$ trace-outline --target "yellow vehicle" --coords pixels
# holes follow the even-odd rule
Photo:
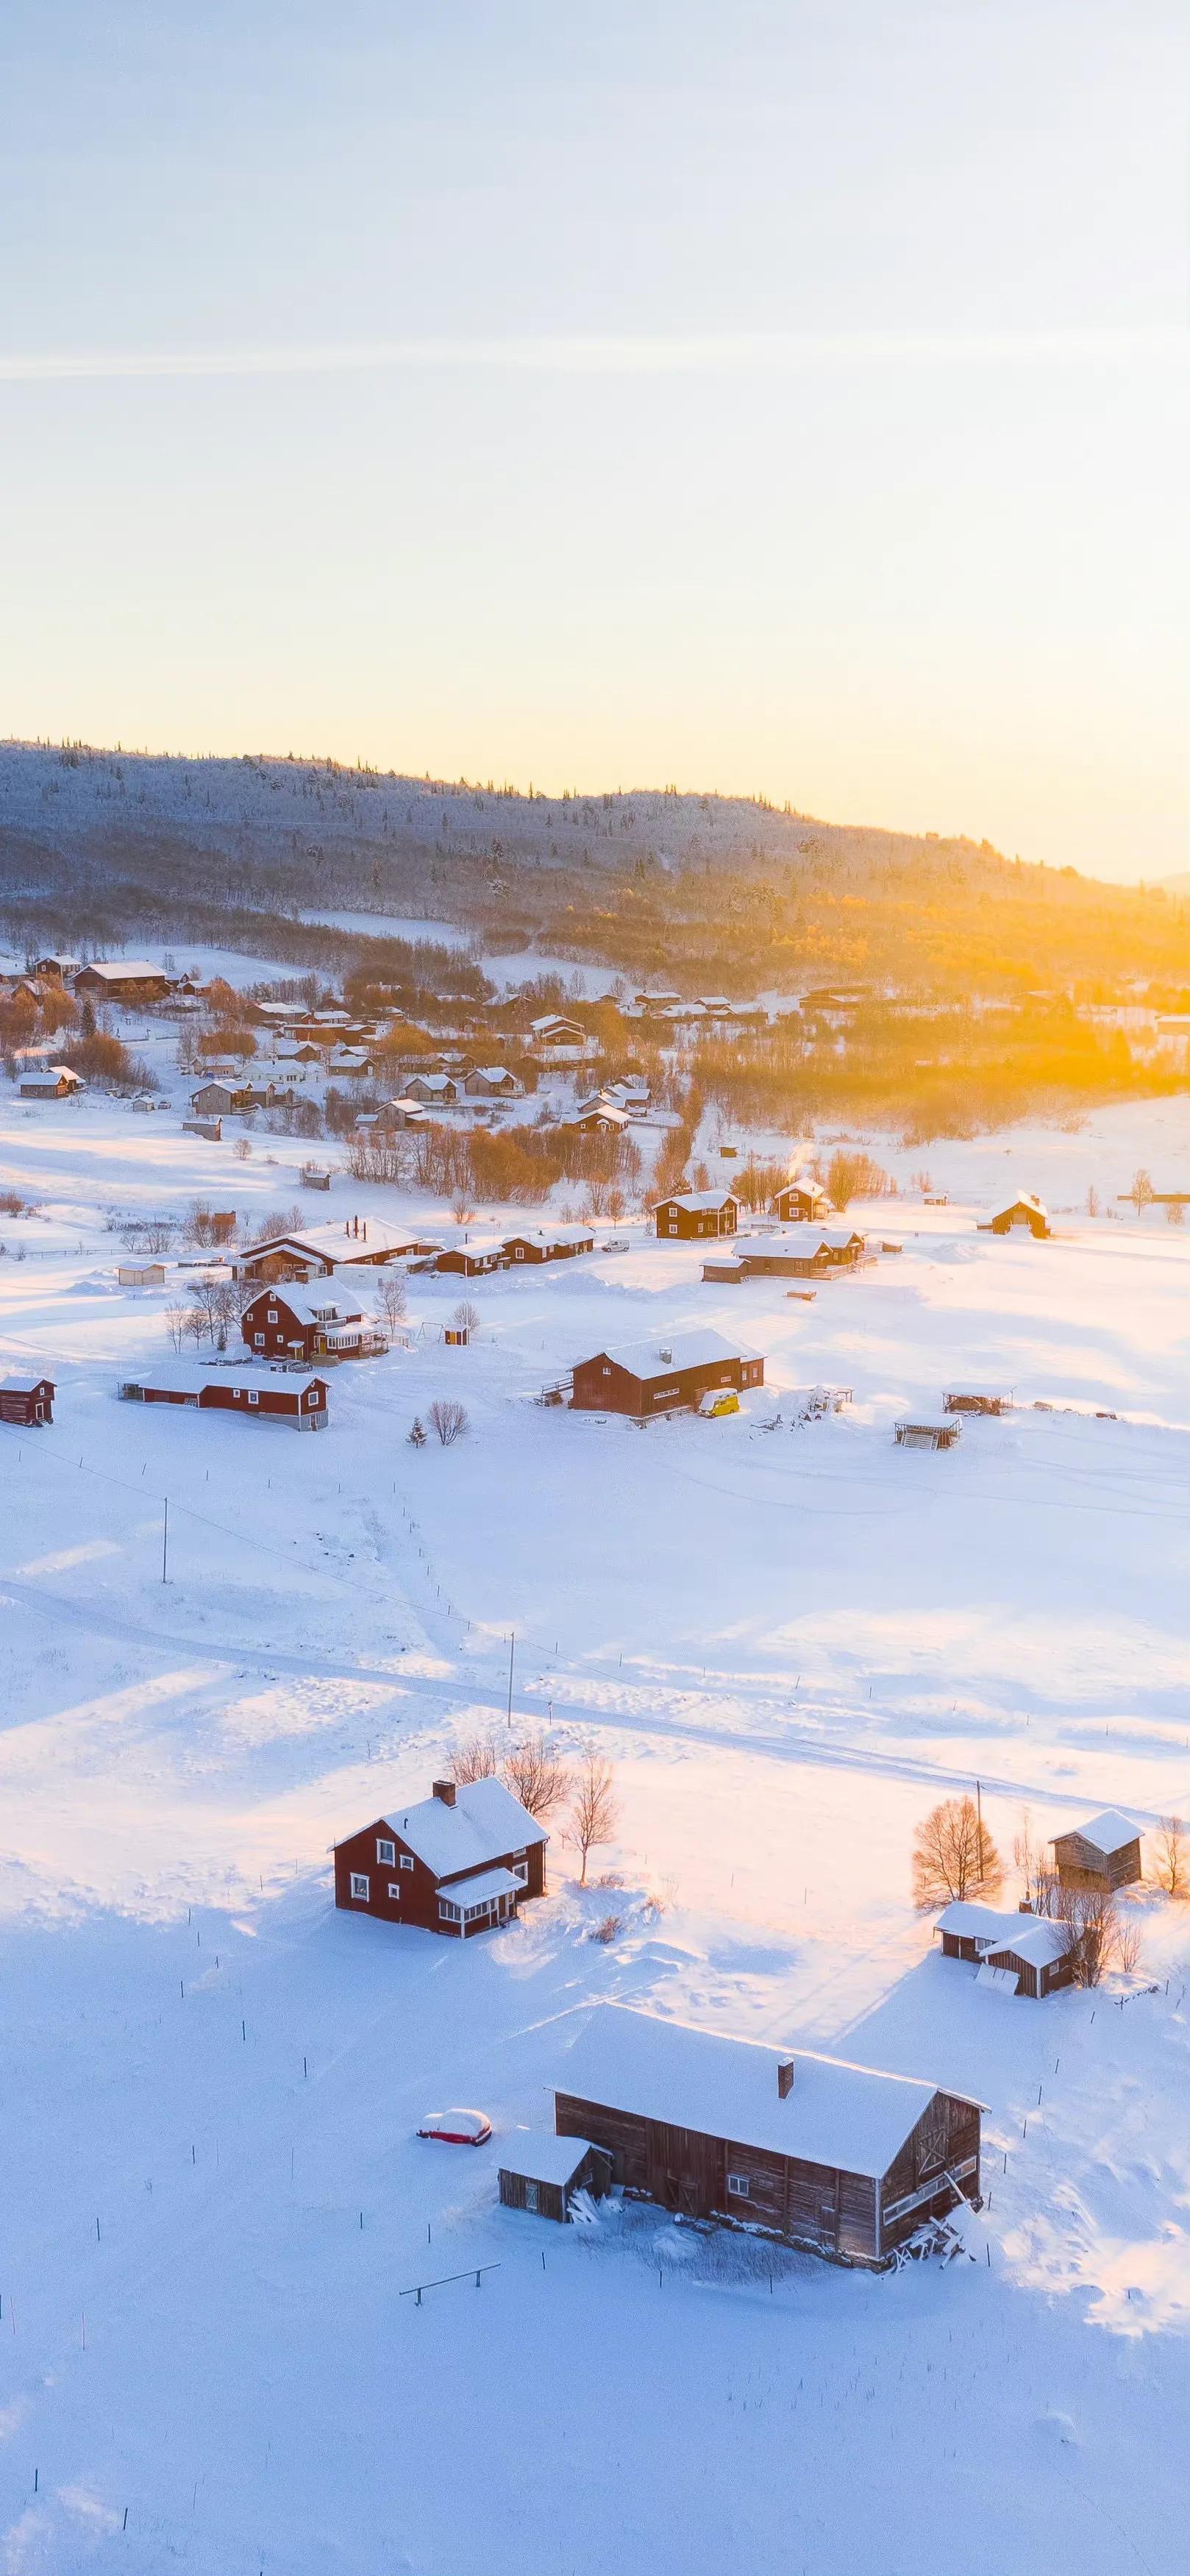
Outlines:
[[[738,1395],[733,1389],[707,1390],[700,1399],[698,1410],[701,1416],[709,1419],[736,1413],[740,1410]]]

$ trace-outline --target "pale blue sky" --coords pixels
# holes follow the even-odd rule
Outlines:
[[[1185,682],[1183,11],[1161,0],[824,6],[435,6],[67,6],[18,2],[0,29],[0,365],[6,529],[0,729],[183,748],[323,750],[418,770],[592,786],[664,781],[765,793],[832,817],[986,834],[1007,850],[1113,874],[1154,876],[1183,865]]]

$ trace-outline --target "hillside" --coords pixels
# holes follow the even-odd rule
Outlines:
[[[945,989],[1025,990],[1039,981],[1114,984],[1134,976],[1183,979],[1190,964],[1187,904],[1165,891],[1122,888],[1006,858],[987,844],[832,824],[753,801],[655,790],[547,797],[484,784],[418,779],[291,758],[189,759],[10,743],[0,746],[0,898],[10,931],[109,941],[139,927],[203,932],[235,915],[239,944],[252,946],[252,915],[281,920],[332,906],[451,919],[472,926],[490,946],[536,944],[568,956],[601,958],[634,975],[676,971],[737,993],[802,983],[823,972]]]

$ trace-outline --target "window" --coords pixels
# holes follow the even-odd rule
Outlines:
[[[414,1867],[414,1858],[405,1854],[401,1854],[400,1859],[400,1866],[402,1870],[407,1870],[412,1871]]]
[[[671,1235],[676,1235],[678,1231],[678,1227],[675,1222],[671,1222],[667,1228],[667,1232]]]
[[[750,2197],[750,2184],[747,2176],[736,2173],[728,2172],[726,2179],[727,2194],[732,2197],[745,2199]]]
[[[258,1391],[249,1391],[248,1400],[250,1406],[258,1405],[260,1400]]]
[[[274,1308],[267,1310],[267,1322],[274,1325],[278,1322],[278,1311]]]
[[[395,1866],[396,1857],[394,1842],[390,1839],[378,1838],[376,1849],[377,1861],[390,1867]]]
[[[604,1365],[602,1369],[602,1374],[605,1378],[610,1377],[612,1373],[612,1369],[610,1365]]]
[[[459,1908],[444,1897],[439,1899],[439,1909],[440,1919],[450,1922],[459,1922]]]
[[[257,1348],[264,1348],[266,1336],[263,1332],[256,1332],[254,1336],[254,1343]]]
[[[526,1882],[528,1874],[527,1854],[524,1849],[511,1855],[511,1867],[512,1873],[522,1884]]]
[[[395,1882],[389,1882],[388,1887],[388,1896],[391,1901],[399,1901],[401,1893],[399,1883]]]
[[[369,1902],[370,1880],[366,1874],[352,1872],[350,1882],[350,1892],[353,1901]]]
[[[526,2180],[524,2194],[524,2205],[527,2212],[532,2213],[537,2213],[539,2206],[539,2188],[536,2181]]]

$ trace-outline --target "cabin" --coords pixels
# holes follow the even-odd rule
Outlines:
[[[993,1991],[1037,2000],[1072,1983],[1074,1968],[1074,1952],[1070,1928],[1059,1920],[1037,1916],[1027,1909],[1005,1914],[976,1902],[955,1900],[945,1907],[935,1926],[944,1956],[976,1964],[976,1983]]]
[[[234,1265],[237,1278],[264,1281],[288,1278],[303,1280],[330,1275],[338,1266],[381,1266],[427,1248],[407,1232],[379,1220],[354,1217],[259,1241],[241,1251]]]
[[[461,1087],[466,1096],[478,1098],[512,1099],[523,1096],[524,1085],[508,1066],[498,1065],[475,1066],[463,1079]]]
[[[520,1903],[545,1894],[546,1830],[496,1777],[489,1777],[466,1784],[435,1780],[430,1797],[405,1809],[397,1808],[334,1847],[335,1907],[463,1940],[515,1919]]]
[[[580,2191],[596,2199],[605,2196],[610,2186],[611,2156],[582,2138],[562,2137],[555,2133],[518,2130],[503,2144],[497,2182],[502,2205],[562,2223],[570,2219],[572,2199]]]
[[[677,1333],[662,1341],[650,1339],[603,1350],[573,1367],[573,1409],[620,1414],[639,1421],[682,1410],[698,1411],[705,1395],[724,1388],[738,1392],[764,1384],[764,1357],[710,1328]]]
[[[529,1036],[532,1044],[537,1050],[549,1053],[559,1050],[583,1049],[586,1044],[586,1033],[580,1025],[558,1015],[547,1014],[534,1019],[530,1025]]]
[[[789,1226],[779,1238],[748,1242],[747,1250],[707,1260],[703,1268],[703,1281],[718,1284],[741,1284],[762,1276],[817,1279],[843,1277],[857,1269],[867,1258],[867,1237],[848,1228],[825,1228],[808,1224]]]
[[[784,1225],[800,1221],[823,1224],[831,1212],[831,1203],[824,1189],[816,1183],[805,1179],[796,1179],[788,1182],[774,1194],[771,1204],[772,1211]]]
[[[687,1240],[732,1235],[737,1229],[741,1205],[730,1191],[709,1189],[684,1193],[655,1204],[652,1210],[657,1237]]]
[[[119,963],[95,963],[82,967],[73,979],[74,994],[119,1004],[156,1002],[168,998],[171,980],[162,970],[145,961],[128,961]]]
[[[53,953],[34,960],[33,972],[38,976],[62,983],[73,978],[81,971],[82,961],[67,955]]]
[[[217,1369],[181,1363],[163,1366],[135,1379],[120,1382],[119,1393],[122,1400],[234,1412],[243,1418],[285,1420],[300,1430],[320,1430],[327,1425],[327,1386],[320,1377],[278,1371],[236,1381]]]
[[[47,1378],[10,1377],[0,1383],[0,1422],[24,1429],[52,1424],[55,1383]]]
[[[441,1274],[468,1277],[486,1276],[505,1265],[503,1241],[499,1238],[474,1236],[458,1245],[445,1247],[422,1266]]]
[[[45,1100],[58,1100],[78,1097],[87,1089],[86,1081],[69,1067],[55,1066],[44,1071],[22,1075],[18,1093],[22,1099]]]
[[[626,1110],[609,1100],[601,1098],[580,1105],[574,1117],[563,1124],[571,1131],[584,1134],[601,1133],[624,1134],[630,1122]]]
[[[959,1441],[961,1426],[958,1420],[952,1420],[942,1424],[925,1424],[902,1421],[895,1425],[895,1444],[909,1449],[948,1450]]]
[[[191,1107],[196,1116],[210,1118],[233,1114],[251,1106],[251,1094],[249,1086],[212,1079],[198,1086],[190,1095]]]
[[[591,1252],[594,1247],[594,1233],[585,1224],[559,1224],[528,1229],[503,1240],[501,1248],[505,1261],[515,1264],[537,1264],[575,1257]]]
[[[625,2192],[692,2219],[739,2223],[840,2262],[880,2269],[922,2222],[968,2203],[980,2207],[981,2103],[925,2079],[900,2076],[810,2052],[791,2052],[760,2042],[701,2030],[618,2003],[605,2003],[581,2019],[555,2097],[555,2131],[599,2147],[611,2156],[613,2179]]]
[[[117,1277],[118,1285],[139,1288],[159,1288],[165,1286],[166,1274],[165,1265],[159,1262],[122,1264],[118,1266]]]
[[[988,1221],[980,1226],[979,1230],[989,1230],[998,1235],[1004,1235],[1017,1228],[1025,1227],[1036,1240],[1049,1237],[1051,1230],[1048,1211],[1034,1194],[1024,1194],[1000,1210]]]
[[[1139,1883],[1142,1877],[1139,1831],[1135,1824],[1118,1810],[1099,1813],[1080,1826],[1052,1839],[1060,1886],[1091,1892],[1113,1892],[1124,1886]]]
[[[260,1290],[244,1309],[241,1319],[241,1336],[249,1349],[268,1358],[282,1357],[310,1362],[318,1358],[358,1358],[383,1352],[388,1344],[351,1293],[332,1296],[327,1288],[306,1293],[289,1285],[283,1292],[276,1284]]]

